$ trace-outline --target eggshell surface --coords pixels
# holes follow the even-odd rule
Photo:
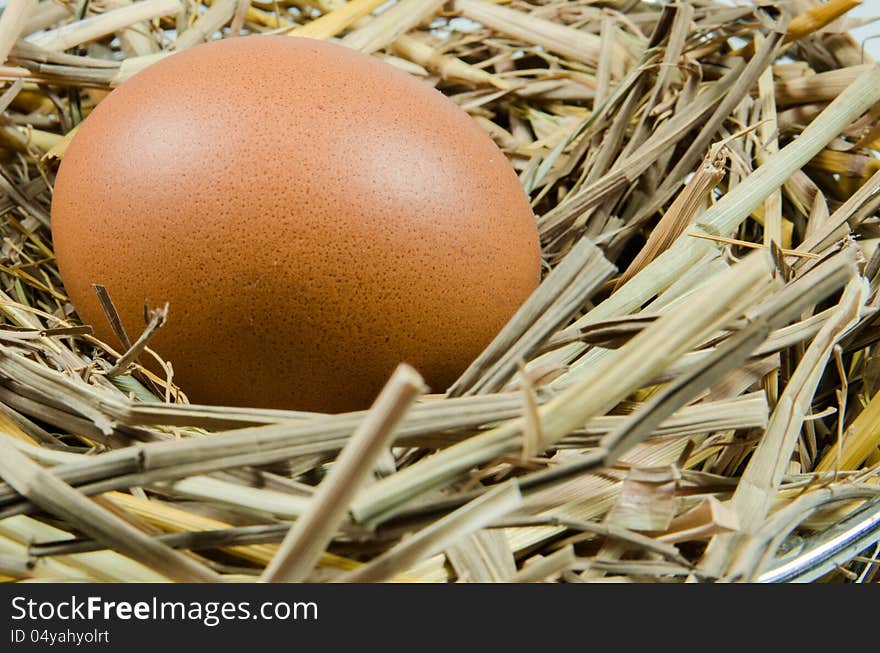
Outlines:
[[[382,62],[338,45],[286,36],[250,36],[211,42],[162,59],[112,92],[89,115],[67,149],[56,178],[52,210],[53,241],[64,285],[81,319],[109,344],[119,346],[91,285],[105,284],[132,341],[144,330],[144,303],[171,305],[167,322],[150,345],[173,365],[175,380],[194,402],[337,412],[367,407],[399,361],[415,365],[435,391],[443,391],[483,349],[538,284],[540,267],[538,236],[530,205],[508,161],[478,125],[452,102],[421,81]]]

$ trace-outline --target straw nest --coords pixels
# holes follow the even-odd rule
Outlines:
[[[852,522],[877,504],[880,428],[877,308],[880,183],[880,71],[850,35],[852,0],[728,3],[700,0],[663,5],[632,0],[397,0],[136,0],[9,0],[0,20],[2,247],[0,286],[0,576],[9,579],[130,581],[177,580],[620,581],[755,580],[787,561],[805,557],[827,528]],[[417,374],[401,367],[370,412],[326,415],[189,405],[173,381],[173,360],[162,377],[141,367],[159,313],[127,353],[99,342],[77,320],[54,266],[49,216],[52,176],[73,130],[107,91],[162,56],[203,42],[246,33],[286,33],[334,40],[380,58],[439,88],[483,126],[509,158],[534,204],[548,272],[539,288],[501,334],[444,396],[422,396]],[[807,576],[862,581],[875,578],[877,547],[865,545],[839,551]]]

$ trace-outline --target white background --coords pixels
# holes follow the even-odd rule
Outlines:
[[[880,21],[878,21],[852,31],[855,38],[859,41],[864,43],[865,51],[871,55],[875,60],[880,60]],[[880,18],[880,0],[864,0],[861,5],[848,12],[847,16],[852,17],[861,17]],[[876,37],[869,40],[865,40],[872,36]]]

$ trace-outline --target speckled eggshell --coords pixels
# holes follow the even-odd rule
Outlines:
[[[367,407],[400,360],[417,367],[435,391],[443,391],[488,343],[539,283],[540,252],[533,212],[509,162],[473,120],[438,91],[387,64],[338,45],[284,36],[252,36],[212,42],[168,57],[127,81],[93,110],[69,146],[57,175],[52,208],[54,243],[64,285],[82,320],[95,328],[98,337],[119,347],[91,285],[105,284],[132,339],[144,329],[143,306],[170,303],[169,320],[153,341],[153,347],[173,364],[176,380],[194,402],[335,412]]]

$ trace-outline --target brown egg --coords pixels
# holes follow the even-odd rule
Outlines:
[[[490,341],[539,282],[540,254],[534,217],[525,194],[505,157],[472,119],[438,91],[378,60],[333,44],[284,36],[252,36],[212,42],[168,57],[132,78],[102,101],[86,119],[67,150],[57,176],[52,211],[54,242],[63,282],[82,320],[93,325],[99,337],[118,346],[91,286],[105,284],[131,339],[143,331],[143,306],[170,303],[169,319],[151,345],[174,365],[176,382],[196,402],[336,412],[367,407],[398,362],[405,361],[419,369],[435,391],[443,391]]]

